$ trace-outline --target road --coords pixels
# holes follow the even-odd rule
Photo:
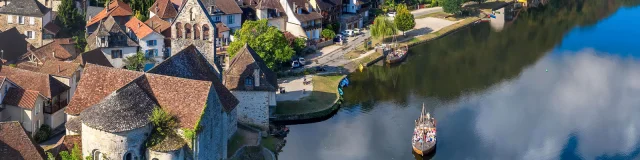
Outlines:
[[[435,7],[431,8],[425,8],[412,11],[410,12],[415,16],[413,17],[417,17],[429,14],[438,12],[442,12],[443,11],[442,7]]]

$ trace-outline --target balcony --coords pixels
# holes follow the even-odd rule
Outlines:
[[[57,103],[52,103],[51,105],[47,106],[44,107],[44,113],[51,114],[52,114],[62,109],[68,105],[68,103],[65,99],[65,101],[61,101]]]
[[[305,30],[312,30],[317,29],[322,27],[322,24],[321,23],[317,23],[313,25],[304,25],[301,27]]]

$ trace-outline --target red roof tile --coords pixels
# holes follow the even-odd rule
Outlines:
[[[37,91],[41,94],[47,98],[51,98],[54,96],[56,96],[69,89],[69,87],[63,83],[50,76],[51,75],[31,71],[10,67],[2,67],[0,70],[0,76],[6,76],[10,80],[15,83],[19,86],[27,90],[32,90]]]
[[[154,13],[157,16],[161,18],[175,18],[177,15],[177,11],[175,7],[173,5],[170,0],[156,0],[156,2],[148,9],[149,11]]]
[[[87,27],[92,25],[100,21],[101,20],[110,16],[132,16],[133,14],[132,9],[125,3],[119,0],[115,0],[110,2],[109,6],[96,15],[90,20],[87,23]]]
[[[40,94],[36,91],[30,90],[25,90],[21,88],[13,87],[8,90],[4,99],[2,103],[5,104],[10,105],[17,106],[21,108],[31,110],[35,107],[36,101],[39,95]]]
[[[49,60],[68,60],[75,57],[79,52],[75,47],[75,42],[69,38],[65,38],[63,39],[56,39],[52,42],[34,50],[30,51],[31,54],[28,54],[23,55],[23,59],[26,59],[32,54],[36,56],[39,60],[43,62]],[[51,59],[54,58],[55,56],[55,59]]]
[[[155,31],[159,33],[163,33],[165,30],[170,29],[171,25],[169,22],[163,20],[156,16],[154,16],[146,21],[145,24],[151,28]]]
[[[76,71],[77,71],[81,64],[77,63],[69,62],[58,61],[48,60],[50,61],[46,61],[39,69],[38,72],[57,76],[71,78]]]
[[[128,28],[132,31],[133,31],[137,38],[140,39],[141,39],[154,32],[151,28],[141,21],[134,17],[133,17],[124,25]]]
[[[39,160],[43,160],[44,155],[44,151],[30,139],[23,128],[19,122],[15,121],[9,122],[0,122],[0,159],[5,159],[9,160],[16,159]]]

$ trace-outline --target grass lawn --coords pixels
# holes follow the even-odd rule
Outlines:
[[[276,144],[277,144],[279,140],[276,138],[272,136],[270,136],[266,138],[262,138],[261,142],[261,146],[265,147],[266,148],[275,153],[277,153],[276,148]]]
[[[370,62],[376,59],[381,56],[382,56],[382,53],[378,52],[375,52],[371,54],[358,60],[356,63],[356,65],[363,64],[361,65],[365,65],[365,64]]]
[[[232,156],[238,149],[240,149],[244,143],[245,139],[243,136],[237,133],[231,137],[231,138],[228,143],[228,156]]]
[[[286,115],[297,114],[310,113],[320,111],[331,107],[338,98],[337,92],[337,88],[339,83],[343,76],[344,75],[330,76],[321,76],[317,75],[312,78],[313,90],[310,96],[301,99],[297,101],[284,101],[278,102],[275,113],[277,114]]]
[[[430,33],[425,35],[415,37],[410,40],[401,44],[406,44],[415,43],[426,40],[432,39],[437,37],[443,34],[450,32],[463,26],[467,25],[476,21],[480,19],[481,18],[475,17],[468,17],[461,21],[452,25],[445,27],[435,32]]]
[[[428,17],[440,18],[444,19],[446,16],[450,15],[450,14],[443,12],[434,12],[436,13],[432,13],[424,15],[417,17],[414,18],[416,19],[420,19]]]

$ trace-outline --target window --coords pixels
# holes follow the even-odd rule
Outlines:
[[[31,39],[35,39],[35,36],[33,31],[26,31],[25,34],[27,38]]]
[[[97,150],[94,150],[92,154],[93,156],[93,160],[102,160],[103,155],[100,151],[96,149]]]
[[[150,49],[145,51],[145,56],[148,57],[154,57],[158,56],[158,50],[156,49]]]
[[[202,39],[204,40],[208,40],[210,35],[209,34],[209,29],[208,25],[204,24],[206,25],[203,25],[202,29],[203,33],[203,35]]]
[[[215,16],[214,18],[214,22],[220,22],[221,20],[220,21],[220,16]]]
[[[19,24],[24,24],[24,17],[22,16],[18,16],[18,20]]]
[[[253,86],[254,82],[254,80],[252,76],[248,76],[250,77],[246,77],[245,80],[245,86]]]
[[[111,58],[113,59],[118,58],[122,58],[122,50],[112,50],[111,53]]]
[[[191,30],[191,26],[188,22],[187,25],[186,23],[184,27],[185,31],[185,39],[191,39],[191,34],[192,34]]]
[[[194,24],[193,26],[194,34],[194,39],[196,39],[196,40],[200,39],[200,30],[198,24]]]
[[[130,153],[126,153],[124,157],[124,160],[133,160],[133,158],[132,153],[128,152]]]
[[[35,18],[33,17],[29,17],[30,21],[29,23],[30,25],[34,25],[35,23]]]
[[[8,19],[8,24],[12,24],[13,22],[13,16],[12,15],[8,15],[7,21]]]
[[[175,26],[176,26],[176,37],[178,38],[182,38],[183,36],[182,28],[182,24],[179,22],[177,22]]]
[[[147,43],[147,46],[156,46],[157,44],[157,40],[149,40],[145,43]]]
[[[228,24],[233,24],[234,22],[234,15],[229,15],[227,16]]]

